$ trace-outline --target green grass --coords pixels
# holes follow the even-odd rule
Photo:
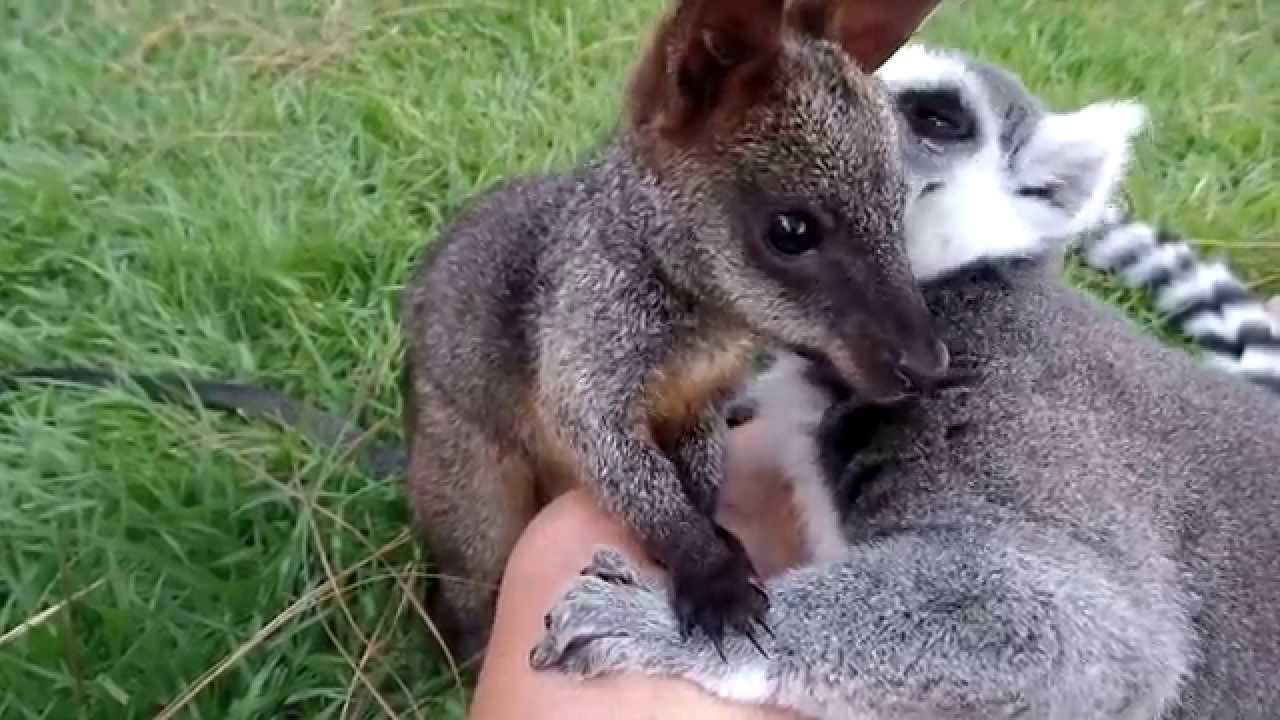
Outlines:
[[[592,146],[614,121],[622,75],[662,3],[543,0],[420,2],[385,0],[0,0],[0,369],[72,362],[253,380],[398,428],[396,299],[410,259],[470,193],[508,173],[564,166]],[[461,717],[464,697],[430,645],[414,600],[424,580],[419,550],[405,538],[407,512],[397,483],[372,483],[337,458],[276,429],[147,403],[125,392],[22,391],[0,413],[0,718],[153,717],[165,707],[191,718]],[[1142,145],[1130,188],[1140,213],[1222,248],[1266,291],[1280,290],[1280,74],[1280,18],[1268,0],[1109,2],[1102,0],[953,0],[925,35],[1010,65],[1056,107],[1133,94],[1149,104],[1157,123]],[[1082,281],[1142,313],[1141,301],[1083,273]]]

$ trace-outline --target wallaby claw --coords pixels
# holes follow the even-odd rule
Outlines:
[[[776,641],[776,637],[771,628],[765,620],[761,618],[756,618],[755,621],[758,626],[768,635],[770,639]]]
[[[770,658],[768,654],[757,640],[751,629],[751,625],[747,624],[742,629],[743,633],[762,656],[766,659]],[[756,619],[756,622],[763,626],[763,622]]]
[[[712,643],[722,661],[726,664],[728,664],[728,659],[723,649],[722,640],[718,638],[714,638]]]
[[[687,642],[692,636],[694,630],[695,624],[692,617],[682,617],[680,619],[678,631],[683,642]]]
[[[716,646],[718,653],[723,657],[722,642],[727,631],[740,631],[754,622],[762,621],[769,609],[769,598],[742,543],[725,528],[715,525],[714,532],[723,544],[717,558],[710,562],[703,558],[673,564],[671,573],[672,589],[672,605],[682,640],[688,641],[696,627]]]

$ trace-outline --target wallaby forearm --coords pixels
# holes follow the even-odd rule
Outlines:
[[[540,404],[547,409],[549,421],[583,473],[580,481],[596,495],[603,507],[628,525],[642,542],[662,544],[666,533],[655,524],[675,520],[681,525],[694,524],[688,517],[698,515],[681,485],[675,466],[656,446],[645,426],[644,403],[646,368],[641,364],[617,362],[598,353],[600,335],[609,335],[610,356],[661,358],[673,340],[660,319],[662,303],[647,309],[627,302],[634,290],[618,276],[613,283],[597,288],[598,295],[589,303],[576,303],[570,298],[557,298],[546,324],[560,329],[558,335],[549,333],[539,353]],[[625,318],[632,332],[613,327],[619,318]],[[660,502],[661,509],[650,506]]]
[[[762,615],[767,602],[755,579],[758,575],[740,540],[715,522],[712,515],[723,466],[723,422],[715,405],[670,403],[659,398],[673,388],[683,394],[697,384],[676,380],[685,369],[685,349],[673,344],[670,337],[634,334],[628,340],[631,354],[658,359],[665,372],[635,376],[625,366],[584,363],[589,356],[563,344],[544,354],[545,387],[556,389],[543,400],[553,408],[554,423],[583,471],[583,482],[594,492],[602,506],[625,524],[655,560],[670,572],[675,612],[690,624],[704,628],[707,637],[717,641],[726,628],[740,628],[747,622],[742,613],[722,612],[744,594],[752,615]],[[707,610],[724,615],[722,619],[706,616]],[[687,409],[694,411],[691,417],[676,417]],[[635,316],[643,321],[643,311],[637,308]]]
[[[724,456],[727,427],[719,407],[709,406],[696,418],[692,428],[678,439],[673,448],[671,457],[686,492],[694,506],[701,512],[709,516],[714,514],[720,485],[724,476]]]
[[[665,564],[687,564],[703,552],[714,553],[717,543],[713,533],[711,517],[697,509],[686,492],[675,464],[633,428],[611,430],[606,443],[592,443],[584,449],[583,467],[590,468],[588,483],[607,511],[616,515],[635,533],[642,544]]]

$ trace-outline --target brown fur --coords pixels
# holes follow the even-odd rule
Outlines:
[[[787,7],[787,19],[793,26],[810,33],[823,33],[836,40],[865,68],[871,71],[883,64],[908,38],[938,4],[938,0],[899,0],[892,4],[878,2],[832,3],[825,0],[791,0]]]
[[[828,359],[835,371],[869,397],[885,398],[904,392],[903,367],[938,371],[942,357],[907,266],[901,240],[903,185],[891,112],[883,92],[835,44],[782,27],[782,0],[683,0],[659,27],[631,82],[626,112],[616,136],[592,159],[571,173],[513,180],[478,197],[450,225],[409,281],[402,315],[407,347],[406,421],[411,498],[431,558],[450,579],[435,586],[431,609],[454,651],[468,657],[482,652],[493,613],[493,591],[515,539],[540,504],[580,483],[625,524],[672,576],[675,607],[688,627],[716,635],[760,617],[767,603],[753,586],[753,570],[739,541],[711,520],[723,464],[721,398],[742,374],[757,339],[785,344]],[[778,250],[776,230],[799,216],[813,245],[805,252]]]
[[[554,424],[544,415],[541,407],[534,406],[529,409],[531,416],[537,416],[538,420],[530,425],[530,455],[536,458],[538,466],[537,482],[539,502],[544,506],[564,493],[581,486],[583,482],[577,463],[573,455],[571,443],[555,430]]]
[[[689,432],[704,408],[722,405],[731,392],[742,384],[759,343],[749,336],[739,336],[720,343],[700,345],[687,354],[675,358],[666,366],[654,371],[645,394],[643,426],[651,431],[659,447],[666,449],[674,447],[676,440]]]

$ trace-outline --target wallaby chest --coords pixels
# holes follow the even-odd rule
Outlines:
[[[641,398],[640,420],[647,425],[659,447],[670,448],[702,418],[709,408],[717,407],[744,381],[758,346],[753,337],[746,333],[725,332],[721,336],[695,340],[671,352],[668,357],[647,374]]]

